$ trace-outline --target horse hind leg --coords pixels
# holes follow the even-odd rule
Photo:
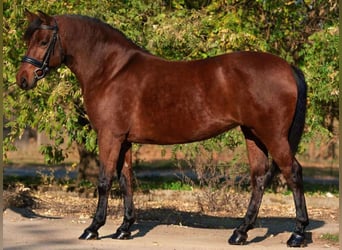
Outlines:
[[[298,161],[294,157],[289,144],[288,139],[284,137],[276,142],[269,149],[271,155],[273,159],[277,164],[287,183],[287,184],[292,191],[295,205],[296,213],[296,225],[294,231],[291,236],[287,242],[288,247],[302,247],[306,245],[305,238],[305,229],[309,222],[304,193],[303,183],[302,168]]]
[[[294,157],[291,170],[291,174],[287,174],[286,180],[288,185],[292,191],[295,205],[296,213],[296,225],[294,231],[291,236],[287,242],[288,247],[302,247],[306,245],[305,238],[305,229],[309,222],[304,193],[303,182],[302,172],[302,168],[298,161]]]
[[[115,239],[126,239],[130,238],[131,234],[130,229],[131,225],[135,222],[136,218],[134,206],[133,201],[133,182],[132,161],[132,157],[131,144],[127,143],[123,149],[120,154],[119,160],[117,168],[117,175],[119,179],[120,188],[122,193],[124,206],[124,218],[122,223],[115,233],[112,238]]]
[[[253,228],[255,223],[263,196],[264,190],[269,184],[273,177],[276,171],[277,166],[273,163],[270,169],[269,166],[268,153],[266,148],[262,142],[253,134],[251,130],[245,127],[242,127],[242,130],[245,136],[248,155],[251,171],[251,175],[252,193],[250,201],[243,223],[236,229],[234,231],[232,235],[228,240],[229,244],[236,245],[240,245],[245,243],[247,239],[247,231]]]

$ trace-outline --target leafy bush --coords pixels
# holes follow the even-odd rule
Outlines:
[[[331,121],[338,120],[338,48],[338,5],[334,0],[296,1],[255,1],[237,0],[221,1],[216,0],[208,1],[185,0],[181,1],[167,0],[145,1],[140,0],[122,1],[98,1],[92,0],[62,1],[4,0],[3,30],[4,44],[3,50],[4,60],[4,110],[6,122],[5,126],[11,130],[4,140],[4,151],[13,150],[13,141],[22,135],[25,128],[30,127],[46,132],[55,144],[43,145],[41,151],[45,155],[47,163],[54,163],[62,161],[68,153],[68,149],[73,142],[85,145],[88,151],[97,152],[96,135],[92,130],[82,107],[83,101],[79,87],[74,75],[67,68],[63,67],[40,83],[35,91],[24,92],[15,86],[15,76],[20,60],[26,47],[21,39],[26,26],[24,8],[30,5],[31,11],[41,10],[51,14],[80,14],[96,17],[114,26],[126,34],[131,40],[152,53],[171,60],[187,60],[204,58],[237,50],[259,50],[274,53],[302,67],[306,74],[309,87],[309,107],[305,139],[311,138],[316,135],[332,136]],[[226,148],[232,149],[244,142],[242,136],[235,130],[209,140],[185,146],[181,145],[175,146],[174,150],[190,150],[189,158],[194,157],[200,148],[210,151]],[[64,138],[68,138],[65,146]]]

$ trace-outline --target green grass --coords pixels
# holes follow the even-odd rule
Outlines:
[[[176,176],[169,176],[165,177],[150,177],[140,178],[136,179],[135,190],[152,190],[156,189],[169,190],[182,190],[186,191],[191,190],[195,187],[197,187],[197,181],[195,180],[193,185],[189,185],[188,183],[185,183]],[[28,187],[35,189],[44,184],[44,176],[38,174],[38,175],[34,177],[24,176],[3,176],[3,185],[5,189],[8,187],[15,186],[16,183],[21,183]],[[327,193],[332,193],[335,197],[339,197],[339,189],[338,185],[333,185],[304,183],[304,190],[307,195],[324,195]],[[152,171],[157,169],[162,170],[166,169],[168,170],[176,168],[172,161],[161,161],[154,164],[146,163],[141,162],[136,168],[141,171],[146,170]],[[63,179],[54,179],[52,184],[61,185],[75,185],[76,181],[75,179],[68,179],[67,182]],[[87,188],[92,188],[95,186],[88,181],[84,181],[77,186]],[[284,190],[282,193],[286,195],[292,195],[292,192],[289,190]],[[250,190],[250,185],[247,185],[241,188],[245,191]],[[266,192],[275,192],[270,189],[267,189]],[[113,186],[116,186],[116,181],[114,181]]]
[[[324,194],[330,193],[334,195],[335,197],[339,197],[339,186],[337,185],[330,184],[328,185],[324,184],[320,184],[304,183],[304,191],[306,195],[311,195],[309,196],[318,195],[326,195]],[[287,189],[281,192],[284,195],[292,195],[292,191],[291,190],[287,188]],[[275,191],[270,188],[267,188],[266,191],[268,193],[275,193]]]
[[[150,190],[154,190],[158,189],[165,190],[171,190],[188,191],[194,189],[191,185],[183,183],[183,182],[179,180],[175,177],[160,177],[156,178],[139,178],[137,181],[136,185],[135,185],[137,190],[143,190],[141,191]]]
[[[339,241],[339,236],[338,234],[334,234],[326,233],[320,236],[321,238],[321,239],[334,243],[338,243]]]
[[[185,184],[180,181],[176,181],[174,182],[169,183],[165,183],[164,182],[163,189],[167,190],[171,190],[186,191],[191,191],[193,189],[191,185]]]
[[[191,185],[184,183],[176,177],[155,177],[151,178],[141,178],[137,179],[136,188],[138,190],[152,190],[156,189],[169,190],[181,190],[188,191],[194,189]],[[21,183],[28,187],[32,188],[36,188],[39,186],[44,184],[41,176],[36,176],[32,177],[28,176],[3,176],[3,185],[5,189],[8,187],[13,186],[17,183]],[[338,185],[328,185],[318,184],[304,183],[304,189],[306,194],[311,195],[323,195],[329,192],[330,193],[339,198],[339,189]],[[90,187],[94,185],[86,181],[85,181],[78,185],[85,188]],[[285,190],[282,194],[288,195],[292,195],[292,192],[289,190]],[[69,184],[75,183],[76,180],[69,180]],[[56,184],[61,184],[59,180],[56,180]],[[274,192],[268,188],[266,192]],[[115,181],[113,184],[115,185]]]
[[[327,193],[330,193],[337,197],[339,197],[339,186],[330,184],[329,185],[319,184],[304,183],[304,189],[306,194],[313,195],[317,194],[318,195],[323,195]]]

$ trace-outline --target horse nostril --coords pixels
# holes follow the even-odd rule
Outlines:
[[[20,86],[24,89],[25,89],[29,86],[28,85],[27,81],[25,77],[22,77],[20,81]]]

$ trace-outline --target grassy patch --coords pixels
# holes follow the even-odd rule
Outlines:
[[[336,197],[339,197],[339,187],[336,185],[315,184],[310,183],[304,183],[304,190],[305,194],[310,196],[319,195],[327,195],[325,194],[330,193],[332,194]],[[283,194],[284,195],[292,195],[292,191],[288,188],[287,188],[282,191],[279,192]],[[272,193],[279,193],[269,188],[265,190],[267,191],[265,192]]]
[[[324,240],[328,241],[332,243],[338,243],[339,241],[339,236],[338,234],[334,234],[326,233],[320,236],[320,238]]]
[[[174,182],[168,183],[164,183],[163,188],[163,189],[168,190],[173,190],[186,191],[190,191],[192,190],[192,186],[191,186],[187,184],[185,184],[180,181],[176,181]]]
[[[3,185],[4,189],[15,186],[15,184],[20,183],[22,183],[24,186],[32,188],[37,188],[38,186],[43,184],[42,179],[40,176],[3,176]]]
[[[330,193],[337,197],[339,197],[339,186],[337,185],[330,184],[328,185],[320,184],[304,183],[304,187],[305,193],[306,193],[310,195],[323,195],[327,193]]]
[[[152,190],[156,189],[169,190],[182,190],[187,191],[193,189],[193,186],[183,182],[177,177],[146,177],[142,178],[138,178],[136,181],[136,189],[141,190]],[[3,185],[5,189],[14,185],[17,183],[21,183],[25,186],[35,189],[40,186],[44,184],[44,179],[39,175],[35,176],[3,176]],[[325,195],[326,193],[330,193],[339,198],[339,189],[338,185],[333,185],[304,183],[304,189],[306,194],[311,195]],[[60,180],[56,179],[53,183],[58,185],[61,184],[67,185],[70,184],[74,184],[76,180],[70,179],[65,184],[65,180]],[[79,187],[88,188],[95,186],[93,184],[87,181],[82,181],[84,182],[79,183]],[[292,195],[292,192],[288,189],[282,191],[283,194],[288,195]],[[272,190],[267,188],[266,192],[275,192]],[[197,181],[194,181],[195,186]],[[113,184],[115,187],[115,180]]]
[[[136,185],[135,185],[137,190],[143,190],[141,191],[148,190],[154,190],[158,189],[165,190],[173,190],[188,191],[193,189],[192,185],[186,184],[176,178],[166,177],[159,177],[157,178],[140,178],[136,181]]]
[[[170,175],[162,175],[160,176],[157,175],[153,176],[149,176],[136,178],[136,183],[135,188],[138,190],[152,190],[156,189],[167,190],[185,190],[183,191],[191,190],[195,187],[200,187],[198,180],[184,181],[182,176]],[[15,186],[16,183],[21,183],[25,186],[36,190],[39,186],[46,184],[69,186],[75,187],[76,179],[68,178],[59,178],[61,179],[54,178],[53,173],[49,174],[44,174],[37,171],[37,175],[32,177],[28,176],[4,176],[3,181],[5,190],[8,187]],[[320,184],[304,183],[304,190],[307,195],[325,195],[329,193],[339,198],[339,188],[337,184]],[[135,166],[135,171],[159,171],[163,172],[178,169],[172,160],[162,160],[161,161],[149,162],[139,162],[139,164]],[[232,182],[229,187],[236,188],[238,192],[242,190],[246,191],[251,189],[249,183],[248,184],[237,187]],[[94,185],[88,181],[84,181],[80,183],[76,186],[86,189],[94,188]],[[271,189],[267,189],[266,192],[271,192],[282,193],[286,195],[292,195],[292,192],[286,186],[283,190],[275,191]],[[117,181],[115,180],[112,185],[115,186]]]

